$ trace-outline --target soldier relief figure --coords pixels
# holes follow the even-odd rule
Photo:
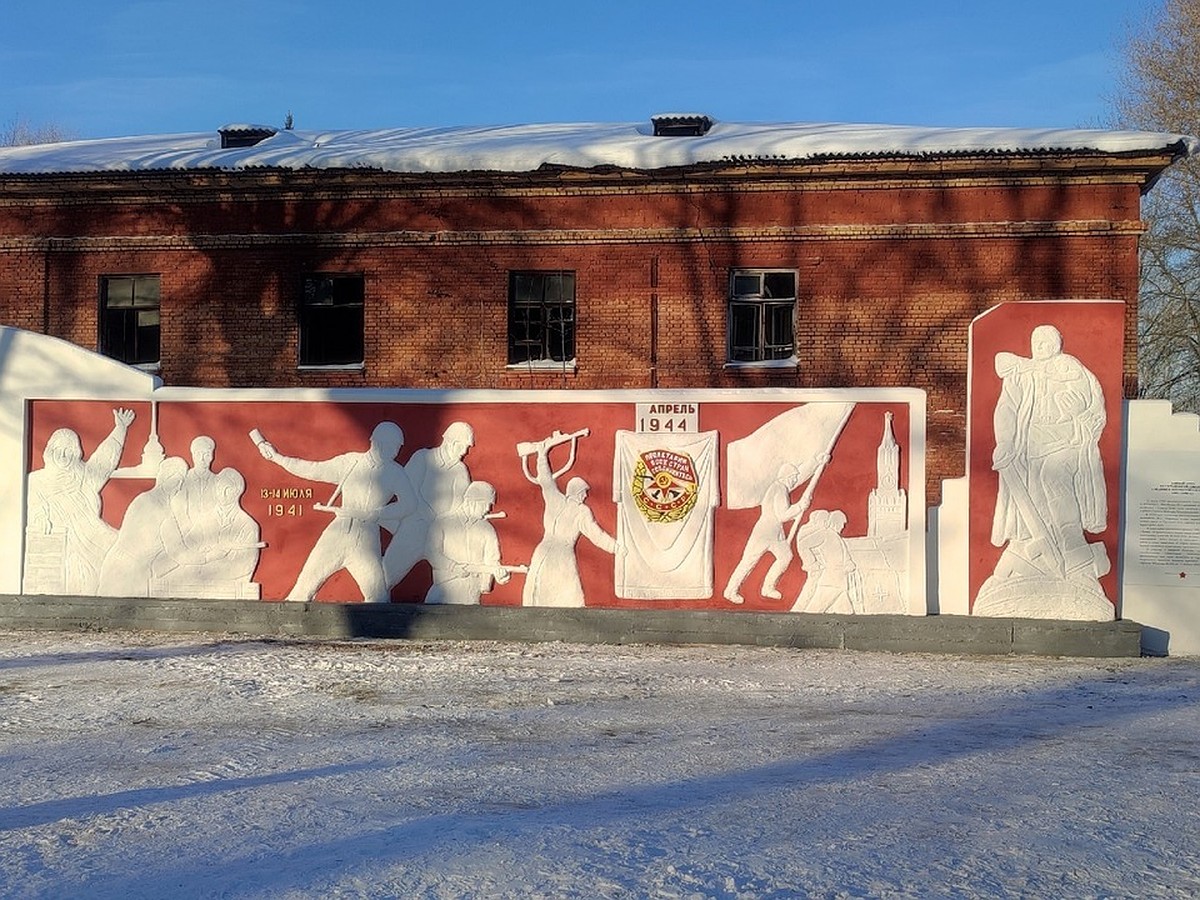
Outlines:
[[[795,543],[806,577],[802,590],[793,606],[791,611],[844,614],[863,612],[861,584],[847,541],[841,535],[848,521],[845,513],[840,510],[814,510],[808,520],[796,532]]]
[[[437,550],[437,528],[454,514],[464,500],[472,478],[464,459],[474,443],[474,431],[469,424],[460,421],[452,423],[445,429],[441,443],[437,447],[417,449],[404,466],[404,472],[412,488],[415,504],[412,513],[397,523],[383,522],[384,526],[394,530],[394,536],[384,555],[383,563],[389,589],[399,583],[422,558],[434,563]]]
[[[116,596],[149,597],[151,575],[164,559],[183,558],[186,550],[179,522],[173,511],[173,504],[188,472],[187,463],[180,457],[168,457],[158,467],[154,487],[134,498],[127,509],[116,539],[101,565],[96,593],[100,596]]]
[[[425,597],[425,604],[478,604],[482,594],[491,591],[494,584],[507,584],[512,573],[529,571],[523,566],[507,566],[501,563],[501,552],[497,533],[488,520],[505,514],[490,512],[496,497],[495,487],[486,482],[476,481],[469,484],[461,501],[450,515],[440,518],[434,525],[432,559],[433,583]]]
[[[384,570],[380,530],[384,522],[401,522],[417,507],[414,493],[403,467],[395,458],[404,444],[403,430],[395,423],[386,421],[378,424],[371,433],[368,450],[347,452],[327,460],[307,460],[282,454],[256,429],[250,436],[263,458],[299,478],[336,485],[328,502],[314,505],[314,509],[332,515],[306,559],[294,585],[287,597],[288,601],[309,602],[328,578],[343,568],[354,578],[366,602],[387,603],[390,598]]]
[[[982,585],[972,609],[976,615],[1099,620],[1113,619],[1115,610],[1098,582],[1111,565],[1103,542],[1089,542],[1084,532],[1101,533],[1107,526],[1106,488],[1098,444],[1107,419],[1099,380],[1076,358],[1063,352],[1061,333],[1051,325],[1040,325],[1031,332],[1031,358],[1003,351],[995,357],[995,371],[1004,383],[994,413],[996,443],[992,466],[1000,477],[991,535],[992,545],[1005,548],[992,575]]]
[[[730,577],[723,594],[729,602],[740,605],[744,603],[741,588],[746,578],[765,554],[770,553],[774,558],[764,578],[761,590],[762,597],[774,599],[783,598],[776,585],[792,561],[791,541],[783,529],[787,522],[802,520],[811,502],[812,492],[807,492],[796,502],[791,502],[790,493],[804,480],[801,471],[792,463],[785,463],[779,470],[776,478],[768,485],[760,506],[760,514],[753,527],[740,560]]]
[[[526,568],[501,564],[498,536],[489,520],[505,516],[490,511],[497,495],[491,484],[471,480],[464,458],[474,443],[474,430],[464,421],[449,424],[438,447],[417,449],[404,466],[396,458],[404,443],[403,430],[393,422],[382,422],[373,430],[367,452],[348,452],[328,460],[314,461],[284,456],[256,430],[250,433],[262,456],[297,477],[336,485],[329,501],[312,507],[334,516],[315,543],[287,600],[309,602],[332,573],[344,568],[357,582],[365,602],[389,603],[391,589],[422,559],[430,561],[433,579],[425,597],[426,604],[479,604],[481,595]],[[382,548],[382,531],[393,533],[385,552]]]

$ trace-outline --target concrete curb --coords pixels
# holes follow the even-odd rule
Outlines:
[[[0,629],[59,631],[99,631],[125,629],[183,633],[237,633],[268,636],[440,640],[505,640],[535,642],[725,644],[947,654],[1139,657],[1142,626],[1130,620],[1100,623],[956,616],[845,616],[664,610],[567,609],[478,606],[381,605],[210,600],[179,600],[0,595]]]

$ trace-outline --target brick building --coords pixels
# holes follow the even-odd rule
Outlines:
[[[962,474],[967,327],[974,316],[1000,301],[1105,298],[1126,302],[1126,394],[1136,390],[1136,313],[1141,194],[1192,144],[1182,136],[1144,133],[714,123],[704,116],[659,116],[645,124],[317,133],[234,125],[210,134],[103,140],[0,150],[0,323],[58,336],[158,372],[167,385],[467,388],[555,388],[917,386],[929,392],[929,496],[936,500],[939,479]]]

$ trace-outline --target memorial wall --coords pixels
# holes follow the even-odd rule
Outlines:
[[[1200,432],[1193,416],[1175,416],[1159,402],[1123,402],[1120,388],[1124,309],[1118,302],[1005,303],[978,318],[971,328],[967,477],[948,484],[929,539],[938,565],[926,580],[925,394],[916,389],[531,391],[309,390],[165,388],[152,376],[53,338],[0,327],[0,593],[302,602],[368,602],[816,613],[840,615],[955,613],[980,616],[1097,620],[1125,616],[1145,623],[1151,652],[1199,653]]]
[[[78,399],[59,380],[56,398],[32,393],[25,399],[20,544],[22,594],[550,606],[924,614],[924,393],[906,389],[606,391],[243,391],[153,387],[141,395],[119,386],[101,398],[109,360],[78,362],[97,367]],[[53,353],[91,354],[59,343]]]

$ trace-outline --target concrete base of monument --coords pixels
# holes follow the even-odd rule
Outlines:
[[[184,633],[228,633],[334,639],[505,640],[533,642],[742,644],[799,648],[985,655],[1011,654],[1095,657],[1139,657],[1143,627],[1133,621],[1087,622],[991,618],[945,615],[922,617],[895,615],[852,616],[660,610],[635,610],[309,603],[283,603],[225,600],[179,600],[0,595],[0,628],[24,630],[68,630],[89,631],[126,629]]]

